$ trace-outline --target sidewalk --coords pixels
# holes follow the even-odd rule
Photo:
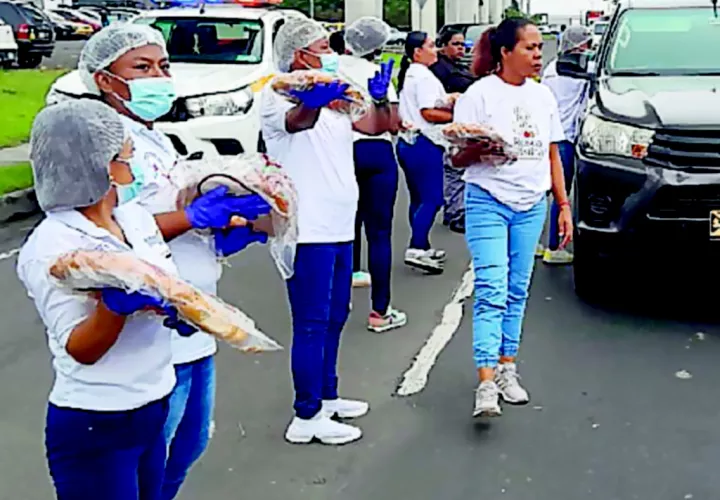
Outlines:
[[[6,148],[0,149],[0,165],[5,164],[9,164],[20,163],[29,161],[29,144],[23,144],[16,147],[10,148]]]

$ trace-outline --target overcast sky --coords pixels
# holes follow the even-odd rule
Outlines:
[[[531,0],[531,10],[536,13],[542,12],[552,14],[575,14],[593,8],[599,7],[603,2],[599,0]]]

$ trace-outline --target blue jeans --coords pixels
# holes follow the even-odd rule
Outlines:
[[[545,197],[528,211],[519,212],[499,202],[486,191],[474,184],[466,184],[466,239],[472,256],[475,290],[473,325],[474,360],[478,368],[495,367],[501,356],[515,357],[518,351],[522,325],[533,267],[535,250],[542,231],[547,211],[547,203]]]
[[[165,442],[168,451],[162,495],[162,500],[170,500],[175,498],[191,467],[206,449],[210,438],[210,430],[214,408],[216,381],[214,357],[210,356],[193,362],[175,365],[177,382],[169,401],[169,412],[164,431]]]
[[[62,408],[49,403],[46,420],[46,450],[50,473],[54,483],[58,500],[160,500],[165,465],[166,451],[162,430],[168,411],[168,399],[162,399],[135,410],[115,412],[101,412]]]
[[[423,136],[419,136],[415,144],[411,145],[400,139],[397,148],[399,162],[404,171],[410,196],[409,219],[412,234],[409,248],[424,250],[431,249],[429,235],[436,217],[444,202],[443,184],[444,170],[444,150]]]
[[[563,167],[567,194],[569,194],[572,186],[575,170],[575,157],[574,144],[569,141],[562,141],[558,143],[558,147]],[[550,213],[549,240],[548,246],[550,250],[557,250],[560,243],[558,221],[560,209],[556,202],[553,201]]]
[[[355,143],[354,154],[356,175],[360,193],[358,211],[356,219],[353,265],[353,271],[359,271],[362,253],[361,232],[364,224],[368,245],[368,265],[372,283],[371,292],[371,300],[372,310],[382,315],[386,313],[390,303],[392,255],[392,226],[398,187],[398,167],[392,143],[384,140],[362,140]]]
[[[337,362],[341,333],[349,314],[352,282],[352,242],[342,243],[315,243],[299,244],[297,248],[294,275],[287,282],[293,329],[293,339],[291,353],[291,367],[295,392],[294,410],[300,419],[311,419],[321,410],[322,400],[337,399],[338,380],[337,371]]]

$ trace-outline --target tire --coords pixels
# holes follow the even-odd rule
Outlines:
[[[609,261],[598,256],[581,233],[576,231],[574,238],[574,252],[573,269],[574,287],[576,295],[582,300],[589,303],[607,303],[612,297],[612,287],[615,271]]]
[[[26,54],[19,57],[18,64],[20,68],[27,69],[34,69],[38,67],[42,61],[42,56],[35,54]]]

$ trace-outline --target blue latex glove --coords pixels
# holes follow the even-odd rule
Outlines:
[[[255,219],[270,212],[271,208],[259,195],[236,196],[228,195],[229,189],[225,186],[220,186],[193,201],[186,209],[186,213],[191,224],[194,229],[216,229],[228,227],[231,217],[236,215],[251,220]]]
[[[391,60],[387,63],[381,63],[380,67],[380,71],[376,72],[374,77],[368,80],[368,90],[371,97],[377,101],[384,101],[387,97],[388,91],[392,81],[392,76],[394,64],[394,60]]]
[[[232,255],[241,251],[251,244],[257,242],[264,244],[268,241],[268,236],[266,233],[253,231],[251,227],[237,227],[225,230],[218,230],[214,231],[215,248],[218,255],[225,257]]]
[[[163,310],[167,316],[163,323],[165,327],[175,330],[180,336],[188,337],[198,332],[199,330],[185,321],[179,319],[177,309],[173,307],[167,307]]]
[[[128,316],[142,310],[150,308],[163,308],[163,301],[159,299],[137,292],[129,293],[123,290],[115,288],[108,288],[102,290],[101,294],[102,300],[106,307],[111,311],[116,314],[124,316]]]
[[[350,85],[337,82],[328,83],[320,83],[313,86],[310,89],[301,91],[294,90],[290,91],[291,95],[301,101],[304,106],[314,109],[318,109],[326,106],[332,102],[339,99],[343,100],[347,100],[345,93]]]

